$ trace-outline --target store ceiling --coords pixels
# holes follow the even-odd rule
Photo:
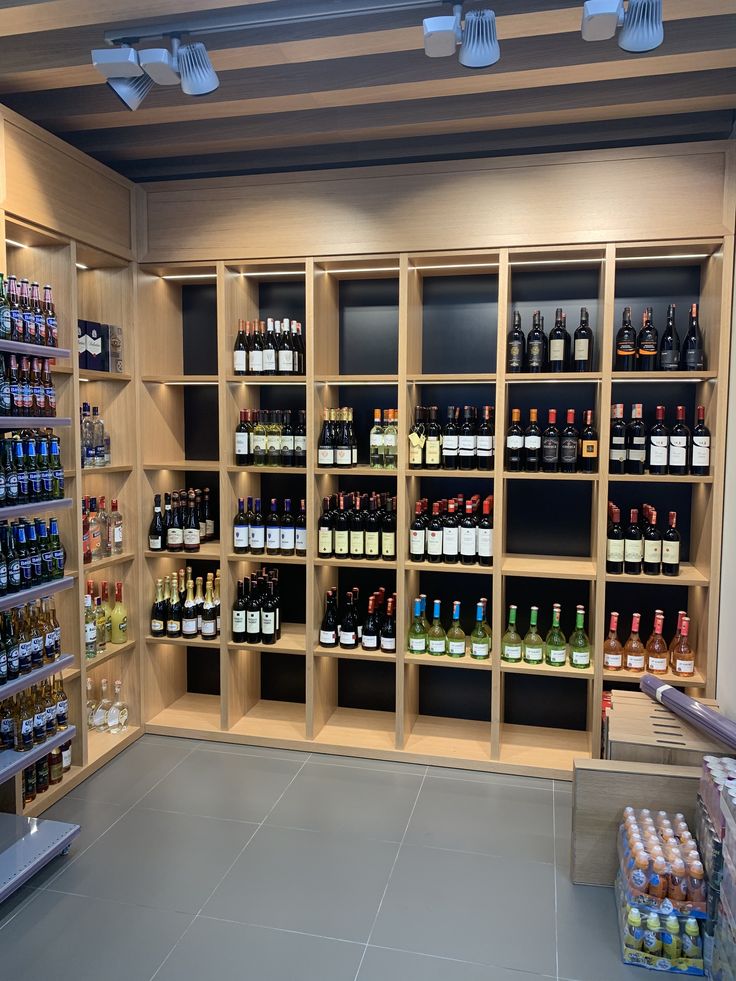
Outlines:
[[[479,156],[546,150],[728,137],[732,129],[736,102],[736,0],[665,0],[665,43],[645,56],[624,53],[615,42],[584,43],[579,32],[582,0],[493,0],[502,52],[500,63],[478,72],[461,67],[455,58],[429,59],[423,53],[421,18],[438,13],[438,7],[208,35],[204,38],[222,84],[213,94],[195,99],[183,95],[179,87],[155,87],[137,112],[126,110],[90,64],[90,49],[102,46],[105,30],[206,11],[300,10],[300,0],[258,0],[237,4],[223,0],[195,5],[194,0],[32,0],[0,0],[0,101],[134,180],[145,180]]]

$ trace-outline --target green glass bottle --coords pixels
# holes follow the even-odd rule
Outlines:
[[[460,625],[460,601],[453,601],[453,608],[452,623],[447,632],[447,653],[450,657],[459,658],[465,657],[466,649],[466,636]]]
[[[517,605],[510,605],[509,609],[508,624],[506,631],[503,636],[501,647],[501,659],[506,662],[511,663],[519,663],[522,658],[522,639],[516,628],[516,623]]]
[[[530,623],[529,629],[524,638],[523,645],[523,660],[525,663],[537,665],[543,662],[544,654],[544,641],[537,629],[538,606],[531,606]]]
[[[567,661],[567,645],[565,636],[560,627],[560,615],[561,609],[558,603],[553,606],[552,625],[545,639],[545,663],[551,666],[564,666]]]
[[[436,599],[433,604],[433,621],[428,632],[428,648],[429,654],[437,656],[442,656],[446,654],[446,634],[440,619],[441,601]]]
[[[414,617],[408,632],[408,652],[416,654],[423,654],[427,652],[427,643],[428,635],[423,623],[421,607],[421,599],[417,597],[414,601]]]
[[[570,666],[577,669],[584,670],[590,667],[591,663],[591,657],[590,642],[584,628],[585,612],[583,606],[578,606],[576,616],[576,626],[569,639],[570,655]]]
[[[476,606],[476,622],[470,637],[471,646],[470,655],[473,659],[482,660],[489,659],[490,655],[489,637],[486,631],[484,621],[485,617],[483,604],[480,601]]]

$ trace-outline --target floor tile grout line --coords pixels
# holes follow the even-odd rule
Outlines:
[[[427,778],[429,767],[425,765],[425,770],[413,804],[407,820],[403,834],[400,841],[380,900],[374,917],[354,979],[354,981],[358,980],[367,951],[369,945],[374,932],[377,921],[391,881],[392,876],[398,860],[404,840],[406,836],[425,782]]]
[[[553,779],[552,784],[552,819],[553,841],[553,872],[554,906],[555,944],[555,973],[558,981],[559,981],[559,938],[558,915],[557,874],[557,846],[556,823],[555,781]]]
[[[364,947],[366,942],[347,938],[313,933],[308,931],[279,926],[279,927],[267,924],[250,921],[241,921],[218,917],[202,913],[196,918],[206,921],[225,923],[236,926],[246,926],[276,932],[281,932],[336,942],[350,944],[354,946]]]
[[[552,981],[563,981],[552,975],[526,971],[522,969],[486,962],[469,960],[407,948],[392,947],[381,944],[366,944],[366,946],[376,950],[385,950],[400,953],[407,953],[438,960],[485,968],[493,968],[498,967],[507,972],[518,973],[525,976],[548,979]]]

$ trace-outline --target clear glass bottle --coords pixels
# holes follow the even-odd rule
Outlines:
[[[122,644],[126,642],[128,625],[127,608],[123,601],[123,583],[119,580],[115,585],[115,604],[112,610],[111,617],[111,642],[114,644]]]
[[[466,636],[460,625],[460,601],[453,601],[453,607],[452,622],[450,627],[447,632],[447,653],[450,657],[459,658],[465,657],[466,651]]]
[[[122,693],[122,681],[117,679],[114,683],[114,701],[108,712],[108,731],[113,734],[124,732],[128,726],[129,709],[127,703],[123,700]]]
[[[645,667],[645,656],[646,658],[645,646],[639,635],[640,617],[640,613],[634,613],[632,617],[632,623],[631,632],[624,646],[624,667],[626,671],[643,672]]]
[[[542,664],[544,655],[544,641],[537,629],[538,611],[538,606],[532,606],[530,614],[530,624],[529,629],[524,637],[522,654],[524,662],[530,664]]]
[[[689,636],[690,618],[683,615],[680,630],[680,637],[677,643],[671,651],[671,665],[673,673],[680,677],[692,677],[695,673],[695,655],[690,645]]]
[[[92,596],[86,593],[84,601],[85,652],[85,658],[88,660],[94,659],[97,655],[97,624],[96,617],[92,602]]]
[[[97,699],[95,698],[94,691],[93,681],[91,677],[87,677],[86,682],[86,707],[87,725],[89,729],[94,728],[94,716],[97,706]]]
[[[384,469],[384,431],[381,422],[381,409],[374,409],[374,422],[369,435],[369,459],[370,467],[376,469]]]
[[[396,410],[390,409],[386,409],[384,415],[385,421],[383,429],[384,453],[383,464],[383,468],[389,470],[395,470],[397,466],[398,438],[398,428],[396,416]]]
[[[95,605],[94,610],[96,627],[97,641],[97,652],[100,653],[106,649],[107,633],[106,627],[107,623],[107,610],[103,605],[100,597],[95,598]]]
[[[612,611],[610,616],[609,629],[608,635],[603,645],[603,662],[604,670],[613,671],[620,671],[623,667],[623,649],[618,637],[617,632],[619,615],[617,611]]]
[[[664,615],[658,610],[654,619],[654,631],[646,646],[646,670],[652,674],[666,674],[669,666],[668,646],[662,635]]]
[[[100,683],[100,699],[95,708],[93,715],[93,728],[99,732],[106,732],[108,728],[108,718],[109,712],[112,706],[112,702],[108,694],[108,684],[107,679],[102,679]]]
[[[485,660],[490,658],[490,640],[489,635],[485,628],[485,612],[483,602],[476,603],[476,620],[474,628],[470,636],[470,657],[477,660]]]
[[[414,599],[414,613],[413,620],[409,628],[407,648],[410,653],[419,654],[425,654],[427,650],[428,635],[423,621],[421,605],[421,599],[418,597]]]
[[[446,633],[441,622],[441,601],[436,599],[433,601],[433,620],[428,632],[428,650],[429,654],[437,656],[445,655],[447,648]]]

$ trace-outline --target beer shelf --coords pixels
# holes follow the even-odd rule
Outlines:
[[[67,359],[71,357],[71,350],[66,348],[52,347],[2,339],[0,342],[0,351],[5,351],[12,353],[34,357]],[[57,370],[55,366],[51,366],[51,370]]]
[[[14,505],[0,508],[0,520],[24,515],[31,513],[49,511],[68,508],[72,506],[74,502],[71,498],[66,497],[61,499],[37,501]]]
[[[15,416],[0,416],[0,426],[7,428],[23,429],[34,428],[50,428],[62,426],[70,426],[72,422],[71,417],[47,417],[25,416],[21,417]]]
[[[21,675],[16,679],[7,682],[0,690],[3,699],[11,697],[17,693],[55,674],[60,673],[67,669],[72,668],[75,662],[75,657],[71,654],[64,654],[55,661],[47,662],[27,674]]]
[[[10,593],[0,597],[0,612],[25,604],[34,602],[37,598],[41,598],[71,588],[76,578],[72,575],[67,575],[62,578],[38,585],[26,590],[14,593]]]
[[[67,729],[58,731],[43,742],[24,752],[5,750],[0,754],[0,784],[9,779],[46,755],[54,748],[74,739],[76,735],[76,726],[70,725]]]

